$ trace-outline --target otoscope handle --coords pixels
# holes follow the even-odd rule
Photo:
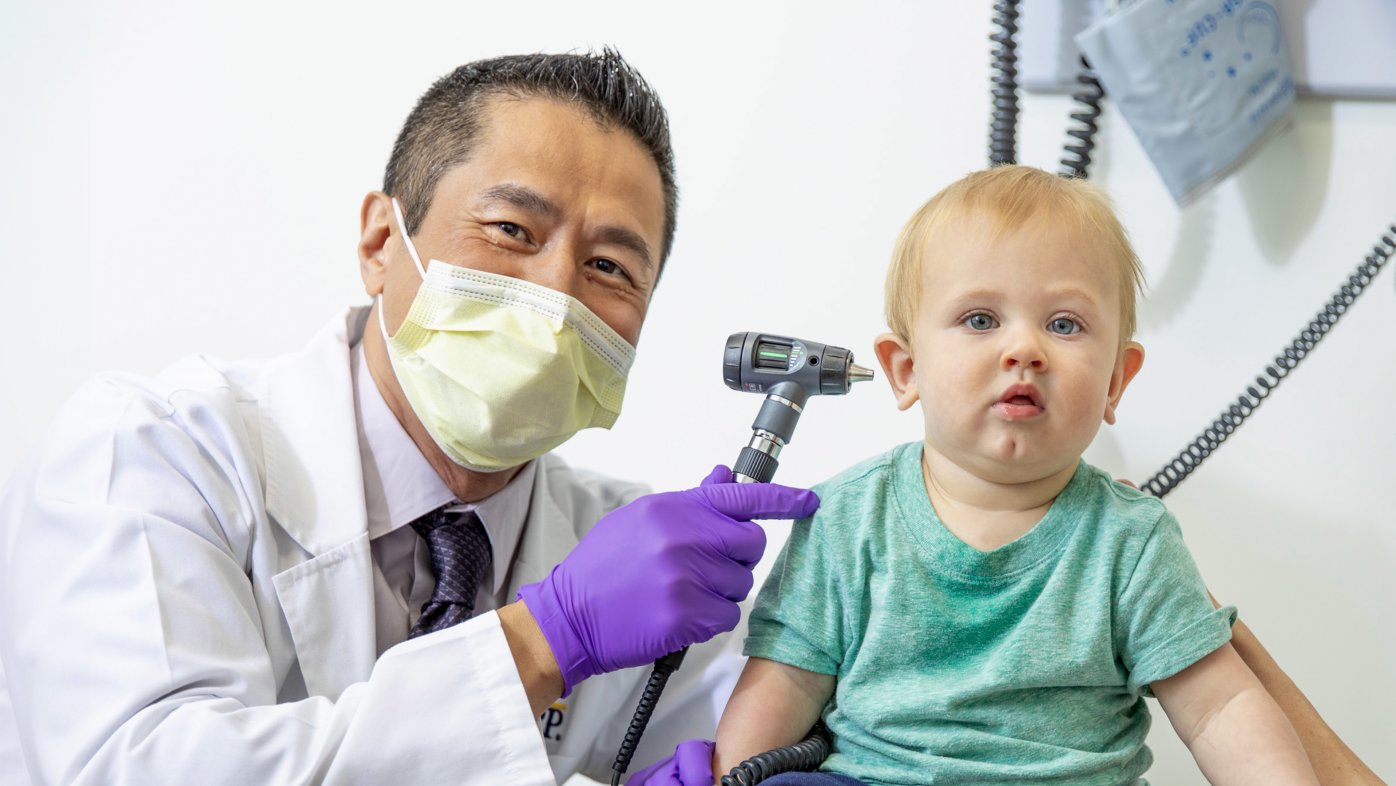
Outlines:
[[[741,483],[749,483],[754,482],[767,483],[772,479],[778,466],[778,460],[772,455],[750,447],[743,447],[733,467],[734,481]]]
[[[675,652],[669,654],[657,660],[655,664],[656,668],[664,668],[673,671],[677,670],[681,665],[688,650],[688,646]]]
[[[752,424],[752,436],[748,445],[741,450],[733,468],[734,481],[741,483],[758,482],[765,483],[771,481],[779,464],[778,459],[781,449],[790,442],[808,397],[806,391],[799,385],[789,380],[768,387],[764,400]]]

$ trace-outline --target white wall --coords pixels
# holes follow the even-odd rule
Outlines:
[[[354,256],[359,199],[376,186],[396,129],[427,84],[456,65],[486,55],[614,44],[658,86],[672,116],[682,192],[678,242],[646,327],[625,416],[614,432],[582,435],[564,449],[570,460],[668,487],[690,485],[744,444],[759,399],[728,391],[719,380],[720,346],[729,331],[774,330],[847,346],[868,366],[881,321],[880,283],[895,231],[934,190],[985,162],[989,3],[636,3],[6,3],[0,25],[0,231],[5,239],[1,320],[0,477],[7,476],[76,383],[102,368],[152,372],[186,352],[262,357],[298,346],[344,304],[363,300]],[[1389,496],[1396,449],[1390,410],[1396,383],[1396,273],[1384,272],[1333,335],[1236,436],[1169,500],[1213,590],[1243,614],[1341,735],[1382,775],[1396,777],[1393,652],[1396,648],[1396,534]],[[1396,216],[1396,104],[1302,101],[1295,126],[1198,205],[1176,210],[1119,116],[1107,114],[1097,178],[1114,192],[1154,286],[1140,317],[1149,362],[1126,398],[1119,426],[1103,432],[1088,457],[1126,478],[1144,479],[1200,430],[1332,292]],[[883,380],[841,398],[813,401],[777,479],[804,485],[919,433],[919,415],[896,413]],[[1056,96],[1026,98],[1021,161],[1054,169],[1069,102]],[[1158,754],[1154,783],[1203,782],[1160,713],[1152,741]]]

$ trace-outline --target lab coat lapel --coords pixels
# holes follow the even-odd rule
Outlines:
[[[272,361],[265,371],[258,400],[266,471],[267,514],[311,556],[276,575],[273,580],[293,640],[308,694],[337,697],[349,684],[368,679],[377,655],[372,572],[349,352],[351,340],[360,335],[367,309],[351,309],[318,334],[304,352]]]
[[[317,557],[367,531],[363,481],[349,359],[351,330],[357,335],[362,329],[363,309],[351,309],[343,318],[337,319],[315,336],[306,350],[270,361],[262,378],[258,399],[267,481],[266,497],[268,514],[300,545]]]
[[[542,580],[554,566],[573,550],[579,541],[575,528],[576,512],[563,509],[549,481],[554,458],[549,454],[538,459],[539,465],[535,474],[529,510],[510,578],[508,600],[515,598],[520,586]]]

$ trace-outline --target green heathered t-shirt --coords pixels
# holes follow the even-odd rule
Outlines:
[[[1027,535],[986,553],[963,543],[940,522],[929,501],[920,467],[922,443],[902,445],[815,487],[822,501],[814,518],[798,521],[754,604],[745,653],[837,677],[836,692],[822,714],[836,741],[822,769],[854,775],[872,786],[912,784],[1136,784],[1153,760],[1144,740],[1151,720],[1143,697],[1150,682],[1176,674],[1229,641],[1235,608],[1214,610],[1176,521],[1158,500],[1121,485],[1083,461],[1042,520]]]

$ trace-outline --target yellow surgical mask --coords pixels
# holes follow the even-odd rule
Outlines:
[[[380,297],[379,322],[396,377],[414,413],[443,452],[459,465],[480,472],[494,472],[521,465],[557,447],[585,427],[610,428],[618,417],[635,349],[579,301],[561,292],[510,277],[464,268],[434,259],[424,269],[406,230],[398,201],[393,199],[395,219],[422,282],[404,320],[393,337],[388,336]]]

